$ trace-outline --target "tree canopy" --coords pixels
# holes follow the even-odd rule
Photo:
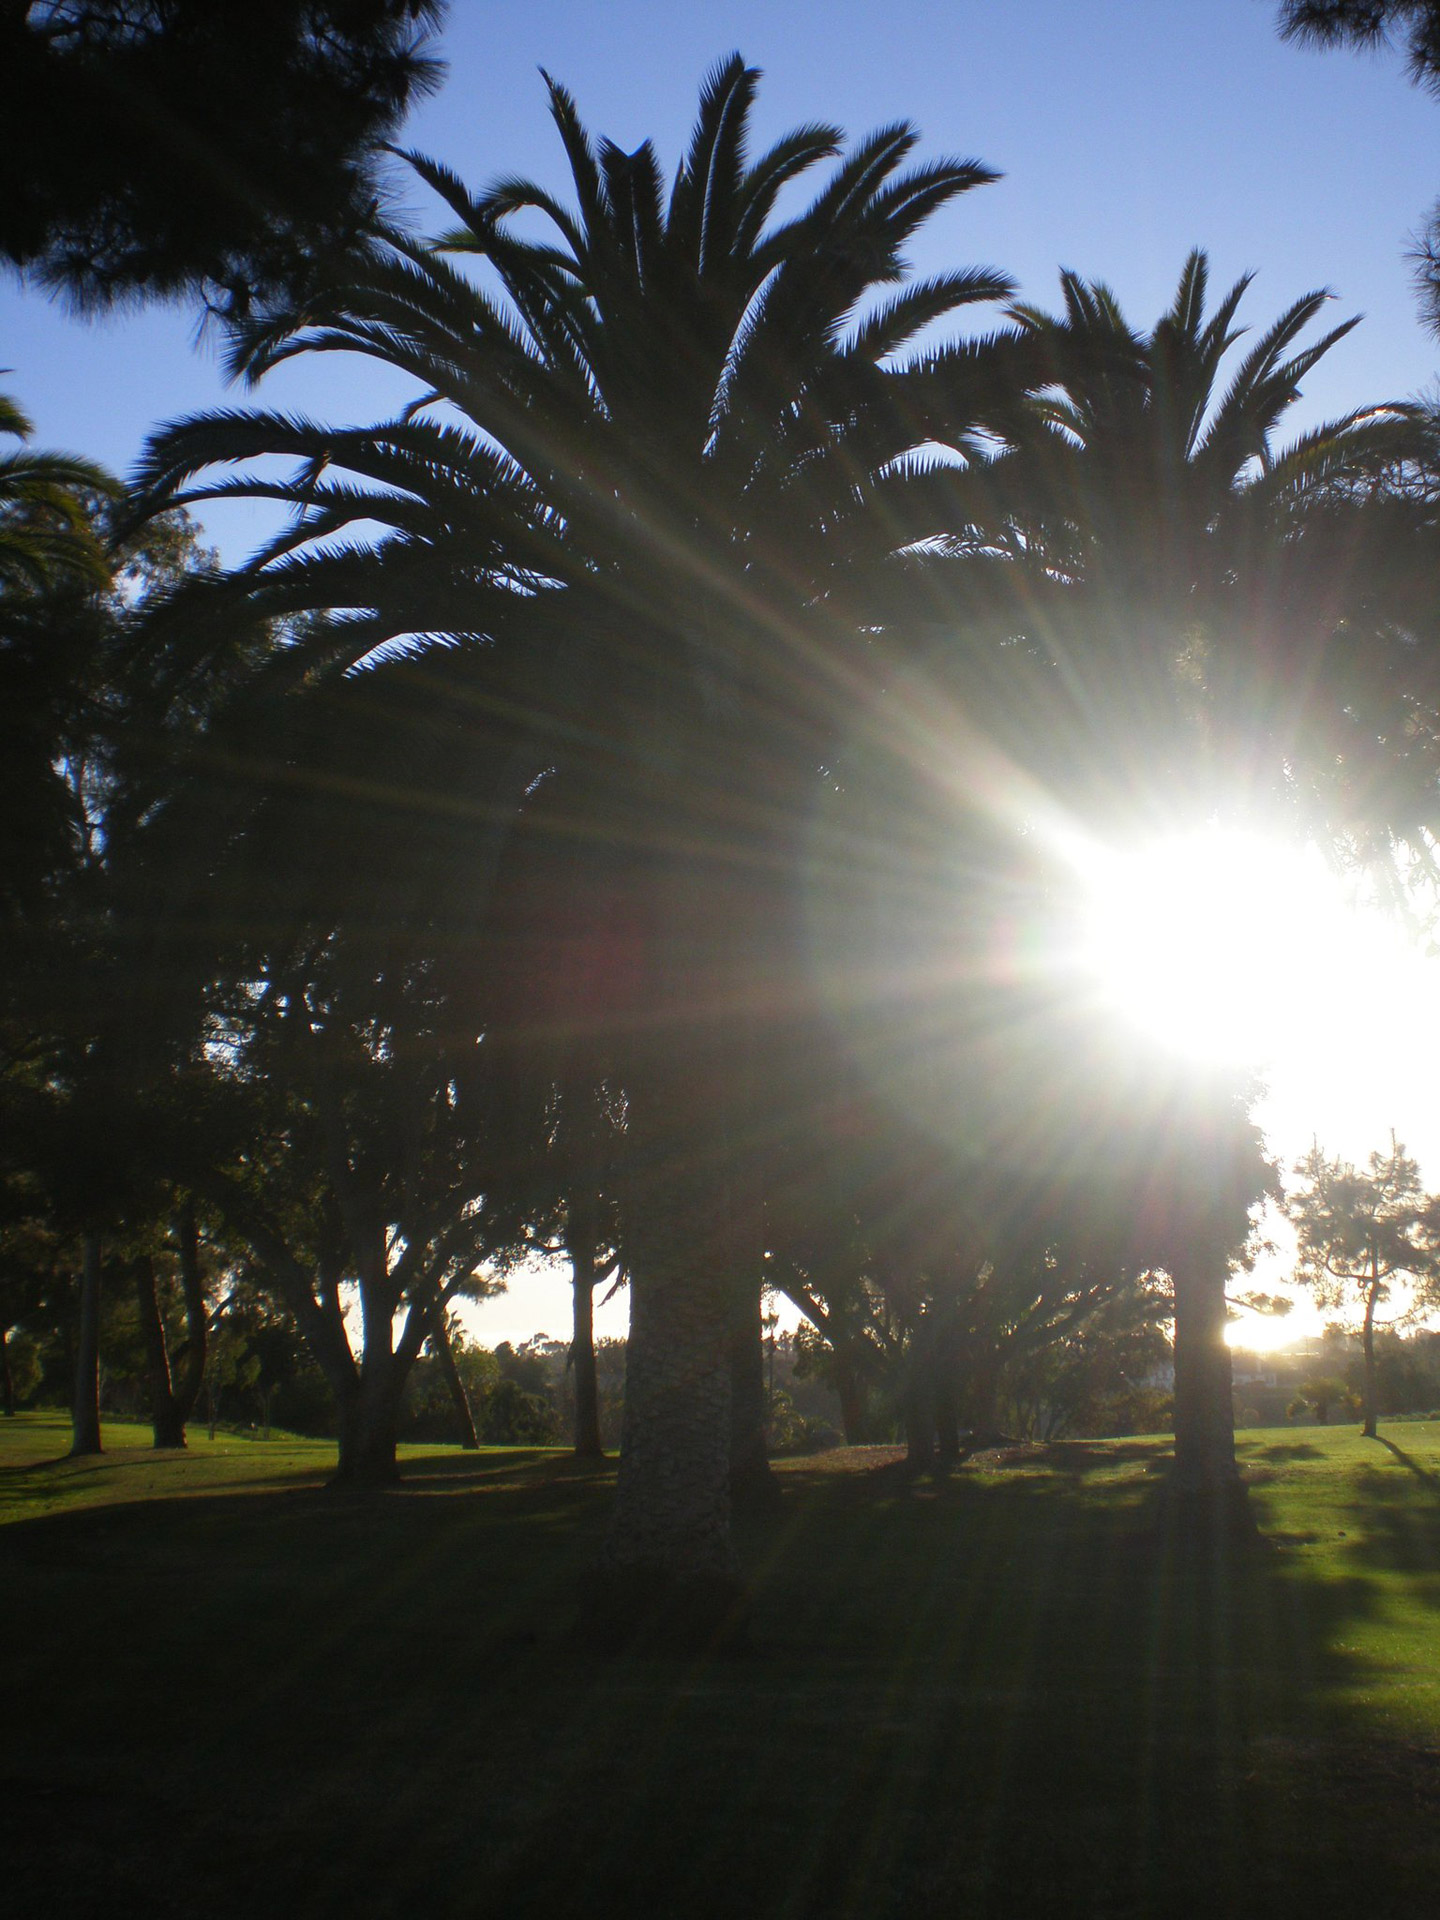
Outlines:
[[[258,292],[292,284],[314,255],[348,243],[369,219],[380,192],[380,148],[416,97],[438,85],[441,69],[425,38],[442,20],[445,0],[55,0],[9,0],[0,15],[0,257],[86,310],[141,298],[200,297],[226,310],[243,310]]]

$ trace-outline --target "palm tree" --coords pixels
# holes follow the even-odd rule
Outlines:
[[[67,454],[29,451],[23,444],[34,434],[33,423],[15,400],[0,393],[0,435],[20,440],[21,446],[0,456],[0,591],[39,590],[67,581],[102,588],[110,578],[103,545],[94,528],[93,502],[116,494],[117,482],[94,463]]]
[[[1360,411],[1278,446],[1276,431],[1310,369],[1356,322],[1343,322],[1307,345],[1297,344],[1329,296],[1316,291],[1293,303],[1227,370],[1248,275],[1207,312],[1208,264],[1198,250],[1187,259],[1172,305],[1148,333],[1132,327],[1107,287],[1064,273],[1062,314],[1016,306],[1013,317],[1044,362],[1046,384],[1007,422],[1007,445],[989,464],[934,475],[904,590],[909,611],[947,620],[932,670],[985,728],[998,760],[1028,775],[1031,800],[1091,832],[1122,834],[1190,823],[1213,810],[1296,809],[1308,691],[1356,599],[1355,532],[1361,510],[1416,441],[1410,410],[1390,407]],[[1176,1465],[1180,1479],[1212,1484],[1233,1476],[1234,1457],[1224,1299],[1225,1272],[1267,1178],[1237,1105],[1220,1098],[1215,1112],[1231,1107],[1230,1148],[1212,1126],[1206,1154],[1216,1159],[1213,1219],[1193,1192],[1159,1231],[1176,1289]],[[953,643],[957,605],[968,611],[962,648]]]
[[[727,1326],[737,1281],[759,1288],[754,1211],[730,1205],[752,1126],[760,1008],[783,996],[783,949],[798,824],[836,733],[878,683],[853,584],[894,544],[887,521],[871,512],[888,467],[925,437],[919,388],[888,362],[932,320],[1007,291],[1002,276],[977,269],[905,286],[903,246],[930,212],[993,176],[972,161],[908,166],[917,138],[908,126],[885,128],[836,162],[821,191],[793,218],[775,220],[780,193],[840,149],[835,128],[802,127],[752,162],[745,139],[758,76],[735,56],[706,81],[693,138],[667,192],[655,150],[592,142],[565,90],[550,82],[551,108],[571,165],[575,207],[519,180],[474,197],[442,167],[414,162],[458,220],[437,250],[392,230],[378,235],[361,271],[299,315],[260,317],[240,335],[235,362],[250,378],[300,352],[356,351],[414,375],[417,401],[383,426],[339,433],[274,414],[219,416],[171,429],[149,453],[147,479],[165,498],[212,464],[288,451],[303,463],[291,481],[219,480],[186,497],[237,489],[290,501],[296,521],[254,564],[244,589],[277,610],[360,609],[363,644],[418,634],[475,636],[478,700],[509,717],[507,794],[498,798],[479,887],[568,863],[571,947],[611,953],[605,990],[580,1001],[585,1052],[625,1089],[632,1325],[620,1488],[607,1559],[616,1582],[734,1584],[727,1501]],[[953,421],[969,406],[976,440],[1005,383],[980,351],[927,362],[925,393],[946,389]],[[385,535],[340,546],[335,537],[369,519]],[[548,239],[523,238],[512,217],[547,219]],[[471,256],[487,264],[484,283],[462,271]]]

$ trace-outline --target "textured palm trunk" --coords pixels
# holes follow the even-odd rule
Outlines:
[[[1175,1311],[1174,1361],[1175,1369],[1175,1434],[1174,1479],[1182,1491],[1207,1492],[1225,1490],[1237,1484],[1230,1351],[1226,1342],[1225,1267],[1198,1263],[1174,1273]]]
[[[590,1626],[603,1639],[622,1639],[636,1633],[685,1640],[705,1639],[723,1628],[740,1595],[738,1566],[731,1537],[730,1460],[732,1279],[727,1186],[716,1129],[696,1119],[708,1076],[687,1077],[681,1063],[638,1076],[630,1089],[631,1219],[627,1247],[631,1278],[631,1314],[620,1466],[612,1521],[592,1595]]]
[[[102,1277],[102,1251],[99,1236],[88,1232],[83,1239],[82,1264],[74,1394],[72,1409],[72,1455],[98,1454],[102,1450],[99,1407],[99,1335]]]

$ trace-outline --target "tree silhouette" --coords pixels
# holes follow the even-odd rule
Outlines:
[[[1276,433],[1310,369],[1355,323],[1345,322],[1303,345],[1328,296],[1316,291],[1295,302],[1237,355],[1247,275],[1210,307],[1207,258],[1198,250],[1186,260],[1172,304],[1149,331],[1133,327],[1106,286],[1063,273],[1061,314],[1020,306],[1014,314],[1044,373],[1004,424],[1005,443],[995,459],[934,470],[927,495],[912,493],[913,560],[893,581],[895,617],[924,623],[934,637],[919,698],[944,698],[984,733],[992,767],[1013,793],[1012,809],[1041,828],[1124,838],[1250,807],[1293,813],[1308,718],[1302,706],[1358,586],[1336,571],[1354,562],[1355,547],[1333,545],[1387,469],[1412,449],[1419,429],[1403,409],[1369,409],[1320,426],[1286,447]],[[1168,1237],[1177,1301],[1177,1466],[1182,1478],[1211,1483],[1234,1476],[1224,1292],[1228,1263],[1245,1241],[1229,1177],[1216,1187],[1216,1230],[1186,1203],[1192,1238]],[[1227,1155],[1232,1168],[1251,1165],[1250,1202],[1266,1185],[1241,1129]],[[1363,749],[1354,702],[1337,701]],[[1160,1153],[1184,1158],[1180,1132]],[[1335,559],[1321,560],[1322,525]]]
[[[0,7],[0,257],[87,310],[135,298],[201,295],[222,308],[242,311],[257,293],[291,283],[315,252],[346,244],[370,217],[379,189],[379,145],[398,126],[411,100],[436,86],[440,72],[424,37],[444,17],[442,0],[23,0]]]
[[[560,953],[581,964],[574,1022],[624,1091],[632,1318],[626,1434],[609,1564],[617,1580],[733,1584],[728,1508],[728,1333],[736,1289],[748,1291],[759,1328],[760,1216],[730,1204],[756,1124],[749,1064],[762,1046],[756,1009],[778,1005],[799,835],[831,741],[874,681],[850,583],[894,544],[886,518],[868,511],[887,469],[924,434],[904,372],[887,364],[927,322],[1006,289],[999,275],[973,270],[902,288],[867,312],[866,297],[903,279],[903,246],[931,211],[991,176],[974,162],[909,166],[916,135],[896,126],[859,143],[799,214],[776,221],[779,194],[838,148],[833,128],[803,127],[752,162],[744,143],[757,76],[736,57],[707,80],[693,138],[667,194],[654,151],[592,142],[563,88],[550,93],[574,181],[574,211],[537,187],[509,180],[477,199],[433,163],[416,162],[459,219],[445,247],[485,261],[491,279],[472,282],[426,245],[391,231],[301,317],[260,315],[241,332],[236,360],[252,376],[302,351],[357,351],[413,373],[420,402],[384,426],[338,433],[276,415],[222,416],[170,430],[147,458],[152,485],[175,489],[209,465],[287,451],[305,463],[293,481],[218,483],[291,500],[299,518],[242,584],[253,605],[362,609],[362,636],[475,635],[480,697],[514,721],[497,766],[510,789],[482,870],[522,887],[551,851],[571,852],[564,938],[532,972],[553,982]],[[954,358],[951,416],[1000,384],[974,351]],[[341,551],[315,542],[368,519],[388,528],[387,538]],[[534,212],[551,222],[552,239],[530,240],[511,218]],[[608,955],[603,988],[587,962]],[[503,948],[507,917],[486,918]]]
[[[1295,1169],[1303,1185],[1287,1197],[1287,1211],[1296,1228],[1298,1248],[1296,1279],[1312,1288],[1321,1306],[1338,1309],[1357,1296],[1361,1306],[1364,1365],[1363,1434],[1374,1439],[1378,1414],[1374,1329],[1377,1308],[1391,1298],[1391,1281],[1402,1276],[1416,1283],[1417,1302],[1440,1304],[1440,1199],[1422,1191],[1418,1166],[1392,1135],[1389,1150],[1370,1153],[1367,1171],[1358,1171],[1351,1163],[1327,1157],[1316,1143]]]

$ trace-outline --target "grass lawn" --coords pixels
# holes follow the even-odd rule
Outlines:
[[[323,1491],[334,1449],[312,1441],[194,1436],[188,1455],[149,1455],[146,1430],[109,1426],[103,1460],[67,1463],[63,1420],[39,1414],[0,1424],[0,1580],[5,1619],[0,1817],[5,1910],[18,1916],[569,1916],[1292,1915],[1430,1916],[1440,1911],[1440,1425],[1393,1423],[1380,1444],[1334,1429],[1285,1429],[1242,1436],[1255,1534],[1179,1519],[1159,1497],[1166,1443],[1146,1440],[1067,1444],[986,1457],[939,1481],[906,1482],[881,1453],[858,1451],[785,1464],[779,1512],[740,1525],[756,1598],[750,1647],[712,1659],[590,1655],[569,1639],[576,1589],[603,1529],[614,1468],[579,1468],[560,1453],[410,1449],[405,1489],[370,1499]]]

